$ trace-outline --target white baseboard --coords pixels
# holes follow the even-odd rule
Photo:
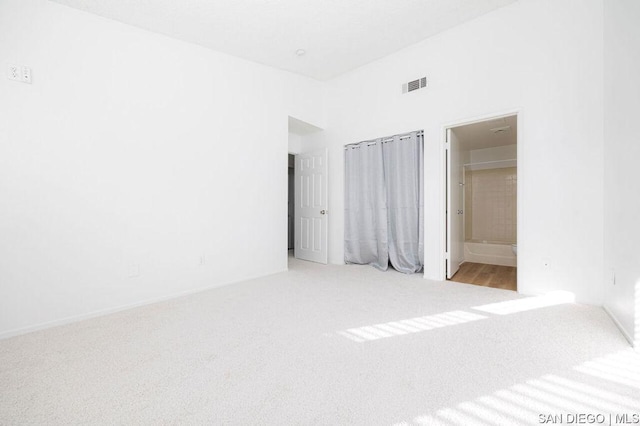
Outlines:
[[[231,285],[241,282],[264,277],[288,271],[285,269],[266,274],[260,274],[243,278],[243,279],[213,284],[207,286],[153,298],[114,307],[102,309],[82,314],[72,316],[37,324],[11,330],[0,333],[0,340],[54,327],[77,322],[126,310],[164,301],[174,299],[220,287]]]
[[[603,306],[604,311],[606,312],[623,335],[629,342],[631,346],[635,348],[635,344],[634,339],[622,325],[615,315],[613,313],[607,306]]]

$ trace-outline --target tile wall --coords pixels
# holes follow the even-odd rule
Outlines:
[[[465,241],[484,241],[513,243],[517,241],[516,227],[517,207],[517,167],[469,171],[465,171]]]

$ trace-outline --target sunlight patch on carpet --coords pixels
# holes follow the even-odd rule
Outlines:
[[[486,316],[481,315],[458,310],[432,315],[366,326],[339,331],[338,334],[358,343],[414,333],[460,324],[487,318]]]

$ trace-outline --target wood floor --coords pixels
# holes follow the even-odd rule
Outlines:
[[[494,265],[465,262],[460,267],[457,273],[450,279],[452,281],[496,288],[505,289],[517,291],[517,280],[516,267]]]

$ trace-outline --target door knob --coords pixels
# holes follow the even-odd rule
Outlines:
[[[321,210],[320,213],[321,215],[325,215],[326,214],[326,210]]]

